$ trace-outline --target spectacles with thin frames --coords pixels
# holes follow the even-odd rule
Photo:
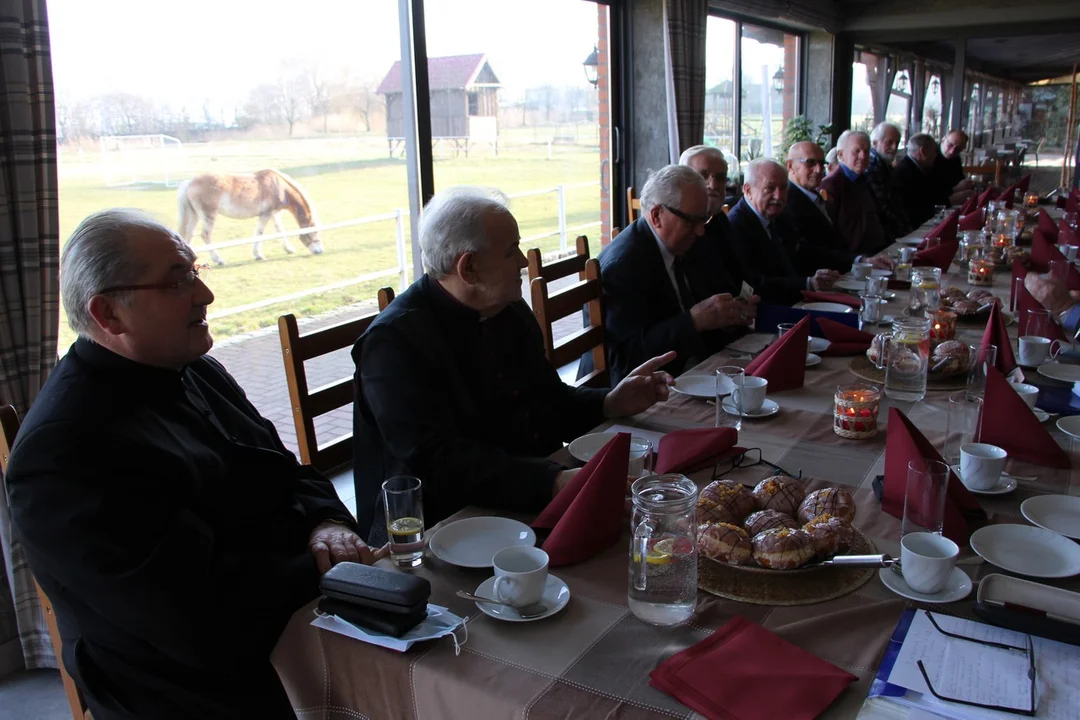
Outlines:
[[[720,472],[716,469],[720,466],[720,460],[713,467],[712,480],[718,479],[737,468],[741,469],[755,466],[761,464],[765,465],[775,470],[780,473],[800,480],[802,476],[801,469],[797,469],[797,474],[793,474],[789,473],[779,466],[764,459],[760,448],[750,448],[745,450],[733,458],[729,467]]]
[[[918,660],[916,664],[931,694],[939,700],[975,707],[1031,717],[1035,717],[1036,709],[1036,668],[1033,642],[1030,635],[1026,635],[1026,648],[969,637],[947,631],[940,627],[930,612],[923,610],[932,625],[938,632],[950,638],[971,642],[1003,650],[1024,652],[1027,656],[1029,666],[1027,674],[1030,681],[1030,708],[1014,708],[959,699],[945,696],[937,692],[934,688],[922,660]]]
[[[713,219],[713,215],[692,215],[667,205],[662,205],[662,207],[681,219],[692,225],[708,225]]]
[[[808,168],[821,167],[825,166],[825,161],[820,159],[814,158],[794,158],[793,160],[801,163],[808,167]]]
[[[107,294],[111,293],[141,290],[161,290],[177,292],[189,290],[200,277],[200,272],[208,270],[209,264],[194,265],[179,281],[157,283],[111,286],[100,290],[95,294]]]

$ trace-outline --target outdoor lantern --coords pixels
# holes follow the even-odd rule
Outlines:
[[[908,90],[908,80],[907,76],[906,71],[898,75],[896,83],[899,92],[904,93]]]
[[[595,87],[598,83],[598,49],[595,45],[592,51],[583,63],[584,70],[587,81]]]
[[[785,83],[784,76],[784,68],[780,67],[772,77],[772,88],[778,93],[784,92],[783,91]]]
[[[931,93],[937,93],[940,85],[938,77],[934,76],[931,81]]]

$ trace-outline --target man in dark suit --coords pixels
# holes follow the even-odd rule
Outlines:
[[[705,182],[708,200],[707,211],[711,219],[705,226],[704,235],[689,248],[685,259],[686,264],[704,263],[714,275],[721,292],[738,295],[744,278],[732,245],[730,224],[724,209],[728,176],[728,164],[721,151],[714,147],[701,145],[692,147],[682,153],[679,164],[689,167],[699,173]]]
[[[756,315],[756,296],[745,303],[732,296],[716,269],[724,266],[714,244],[702,244],[702,237],[710,220],[706,188],[701,175],[685,165],[668,165],[652,174],[641,192],[642,216],[622,232],[599,256],[605,300],[608,365],[614,380],[625,375],[638,361],[672,349],[677,354],[665,368],[674,375],[682,372],[695,360],[702,360],[745,332]]]
[[[870,158],[870,139],[866,133],[848,130],[841,134],[837,144],[840,167],[826,177],[822,183],[828,213],[845,246],[849,251],[867,255],[878,253],[888,246],[873,196],[864,177]]]
[[[65,311],[79,337],[52,373],[28,414],[15,442],[6,479],[13,522],[34,575],[52,602],[63,643],[62,661],[97,720],[148,718],[295,718],[291,704],[270,661],[270,654],[291,614],[318,595],[319,575],[341,560],[370,563],[388,552],[368,549],[330,482],[309,466],[301,466],[225,369],[206,354],[213,345],[205,313],[214,296],[200,278],[194,251],[175,233],[137,211],[109,210],[85,218],[63,249],[60,277]]]
[[[800,273],[797,267],[801,263],[798,234],[789,217],[784,214],[788,192],[788,176],[784,166],[769,158],[760,158],[750,163],[745,174],[744,196],[730,212],[728,218],[732,226],[734,247],[741,267],[765,302],[790,305],[802,299],[801,290],[830,290],[840,274],[833,269],[819,268],[807,273]]]
[[[894,187],[894,167],[901,134],[900,128],[890,122],[882,122],[871,132],[871,157],[865,176],[868,187],[874,198],[886,241],[890,243],[907,232],[909,228],[909,221],[905,214],[903,204]]]
[[[455,188],[435,195],[425,208],[419,230],[425,273],[384,310],[355,344],[354,477],[360,526],[371,525],[368,538],[382,538],[387,530],[375,508],[381,483],[392,474],[416,475],[423,483],[424,521],[430,526],[469,505],[525,513],[540,512],[576,473],[547,456],[608,418],[633,415],[666,398],[671,376],[654,370],[672,360],[673,354],[654,358],[629,372],[614,389],[573,388],[565,384],[545,357],[539,325],[521,296],[521,270],[526,266],[517,224],[503,197],[469,188]]]
[[[862,256],[847,249],[828,215],[825,199],[818,193],[825,173],[825,155],[821,147],[812,141],[804,141],[795,144],[789,149],[787,164],[789,179],[788,201],[785,212],[793,222],[800,239],[800,244],[796,259],[796,269],[807,276],[817,268],[823,267],[847,274],[854,262],[868,262],[879,268],[891,268],[893,263],[889,255]]]
[[[932,176],[933,168],[938,156],[938,147],[933,137],[924,133],[918,133],[908,140],[906,157],[899,164],[895,173],[895,187],[905,205],[905,211],[911,222],[918,226],[930,219],[934,214],[934,208],[938,203],[940,195],[939,188],[934,182]]]
[[[938,197],[938,204],[955,205],[964,203],[974,192],[974,186],[964,173],[963,164],[963,154],[969,142],[968,135],[962,130],[956,129],[951,131],[942,139],[939,152],[933,168],[932,179],[936,186]]]

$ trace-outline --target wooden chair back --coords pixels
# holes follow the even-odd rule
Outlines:
[[[74,720],[84,720],[91,717],[82,694],[64,667],[62,659],[62,643],[53,606],[35,578],[34,584],[46,621],[51,644],[56,657],[65,693]],[[0,473],[6,473],[10,454],[21,422],[14,407],[10,405],[0,406]],[[6,492],[6,488],[0,487],[0,492]]]
[[[996,159],[981,165],[965,166],[963,170],[965,177],[975,174],[981,176],[985,181],[989,182],[995,186],[1001,185],[1003,163],[1000,159]]]
[[[639,218],[641,214],[641,203],[635,192],[635,190],[632,186],[627,188],[627,201],[628,225],[631,224]]]
[[[352,433],[347,433],[321,445],[316,437],[315,418],[342,407],[351,405],[354,397],[353,379],[351,375],[315,389],[309,388],[305,366],[306,361],[352,346],[363,333],[394,298],[394,291],[387,286],[378,291],[379,311],[301,335],[296,317],[291,314],[280,316],[278,322],[281,347],[301,462],[325,472],[348,463],[352,460]]]
[[[590,257],[590,250],[587,236],[581,235],[575,239],[576,255],[545,264],[539,248],[532,248],[527,251],[528,275],[530,283],[537,278],[543,278],[549,282],[574,274],[582,279],[585,263]]]
[[[606,359],[605,336],[603,321],[602,290],[599,262],[594,258],[586,260],[584,268],[584,278],[573,285],[549,295],[546,278],[538,277],[530,282],[533,310],[541,327],[546,355],[549,361],[557,369],[577,360],[585,353],[591,350],[594,370],[575,382],[574,386],[608,387],[610,382]],[[587,304],[589,313],[589,325],[555,342],[553,332],[554,323],[579,311]]]

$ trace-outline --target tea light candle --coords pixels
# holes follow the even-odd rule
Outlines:
[[[875,436],[878,431],[878,419],[881,391],[878,387],[866,384],[838,385],[834,400],[834,432],[845,439],[867,439]]]
[[[937,343],[953,339],[955,334],[957,319],[957,313],[947,310],[939,310],[931,315],[930,338],[932,342]]]
[[[992,286],[993,280],[994,262],[989,259],[981,258],[972,260],[969,264],[968,275],[968,284],[974,286]]]
[[[1038,204],[1039,197],[1037,193],[1032,193],[1028,192],[1024,197],[1023,204],[1024,202],[1024,207],[1030,210],[1037,208]]]

